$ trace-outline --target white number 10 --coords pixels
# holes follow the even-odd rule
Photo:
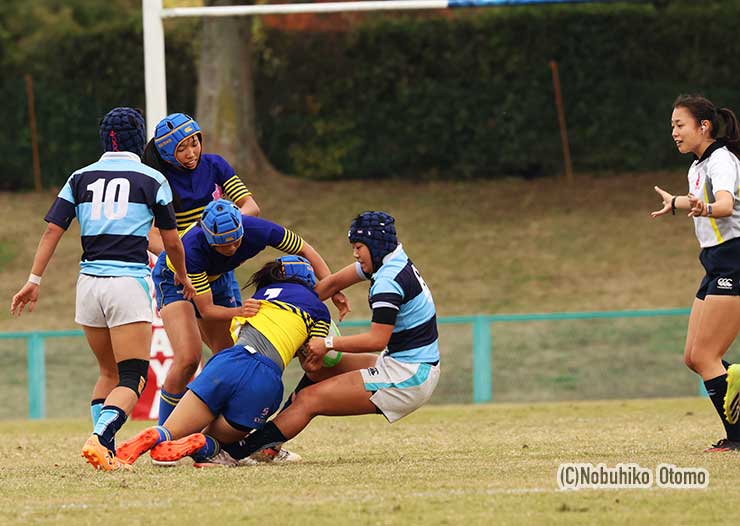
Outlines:
[[[129,180],[124,178],[116,178],[109,180],[107,187],[105,179],[101,178],[87,186],[87,190],[92,191],[92,205],[91,220],[97,220],[101,219],[101,210],[107,219],[120,219],[126,216],[129,202],[130,186]]]

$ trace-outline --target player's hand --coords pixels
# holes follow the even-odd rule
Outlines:
[[[191,282],[190,278],[186,275],[184,279],[180,278],[175,272],[174,281],[176,285],[182,285],[183,289],[183,297],[187,300],[191,300],[196,295],[196,291],[194,287]]]
[[[705,207],[705,203],[698,198],[692,194],[688,194],[690,209],[688,216],[693,217],[699,217],[704,215]]]
[[[312,337],[305,345],[309,360],[316,358],[320,363],[327,351],[324,338],[320,337]]]
[[[332,301],[338,310],[339,314],[338,318],[341,322],[346,315],[351,311],[351,307],[348,298],[342,292],[338,292],[331,297]]]
[[[25,306],[28,305],[28,312],[33,312],[39,296],[40,286],[33,283],[27,282],[13,297],[11,303],[10,311],[12,315],[20,317]]]
[[[652,212],[651,215],[654,218],[661,216],[668,213],[672,212],[672,201],[674,196],[657,186],[654,187],[654,188],[661,198],[663,203],[663,207],[659,210]]]
[[[255,315],[259,312],[261,305],[260,301],[254,298],[250,298],[245,300],[243,305],[240,308],[240,312],[239,316],[246,317],[251,317]]]
[[[306,345],[305,344],[299,349],[298,354],[299,361],[301,366],[305,371],[309,373],[318,371],[322,368],[323,364],[321,359],[316,359],[316,357],[308,352]]]

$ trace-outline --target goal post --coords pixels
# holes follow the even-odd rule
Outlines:
[[[306,13],[332,13],[343,12],[436,9],[574,3],[609,3],[616,0],[372,0],[364,1],[246,5],[198,7],[163,8],[163,0],[142,0],[145,82],[146,117],[147,131],[151,138],[158,122],[167,115],[165,60],[165,48],[163,18],[192,17],[247,16]]]

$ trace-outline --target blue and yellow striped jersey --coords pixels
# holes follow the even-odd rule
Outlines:
[[[196,169],[191,171],[185,170],[169,165],[165,168],[165,175],[179,199],[175,204],[175,208],[178,230],[182,231],[199,219],[206,205],[216,199],[224,197],[236,203],[244,197],[252,195],[227,161],[217,154],[202,154],[200,161]]]
[[[236,343],[240,328],[248,323],[266,337],[279,353],[286,367],[297,351],[310,337],[324,337],[328,335],[330,323],[330,315],[327,307],[320,300],[315,292],[304,285],[289,282],[287,283],[276,283],[258,290],[252,297],[260,300],[261,306],[257,315],[249,318],[235,317],[231,323],[232,338]]]
[[[203,294],[210,291],[210,282],[215,281],[220,275],[233,270],[269,246],[273,247],[288,254],[298,254],[303,248],[303,239],[292,231],[272,222],[260,218],[242,215],[242,221],[244,232],[241,245],[233,256],[225,256],[215,251],[209,244],[200,226],[196,223],[190,225],[181,235],[186,257],[186,269],[197,294]],[[171,262],[167,257],[167,267],[174,272]]]

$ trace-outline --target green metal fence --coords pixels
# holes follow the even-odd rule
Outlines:
[[[493,374],[492,351],[494,343],[491,324],[542,321],[662,317],[669,316],[685,316],[689,314],[689,309],[675,309],[551,313],[529,314],[456,316],[438,318],[439,325],[470,325],[472,340],[472,399],[475,404],[486,403],[493,401]],[[28,416],[32,419],[46,418],[46,387],[45,342],[46,338],[81,337],[84,333],[80,330],[17,332],[0,333],[0,340],[15,339],[25,339],[27,347],[28,399]],[[339,327],[355,328],[369,326],[370,321],[346,321]]]

